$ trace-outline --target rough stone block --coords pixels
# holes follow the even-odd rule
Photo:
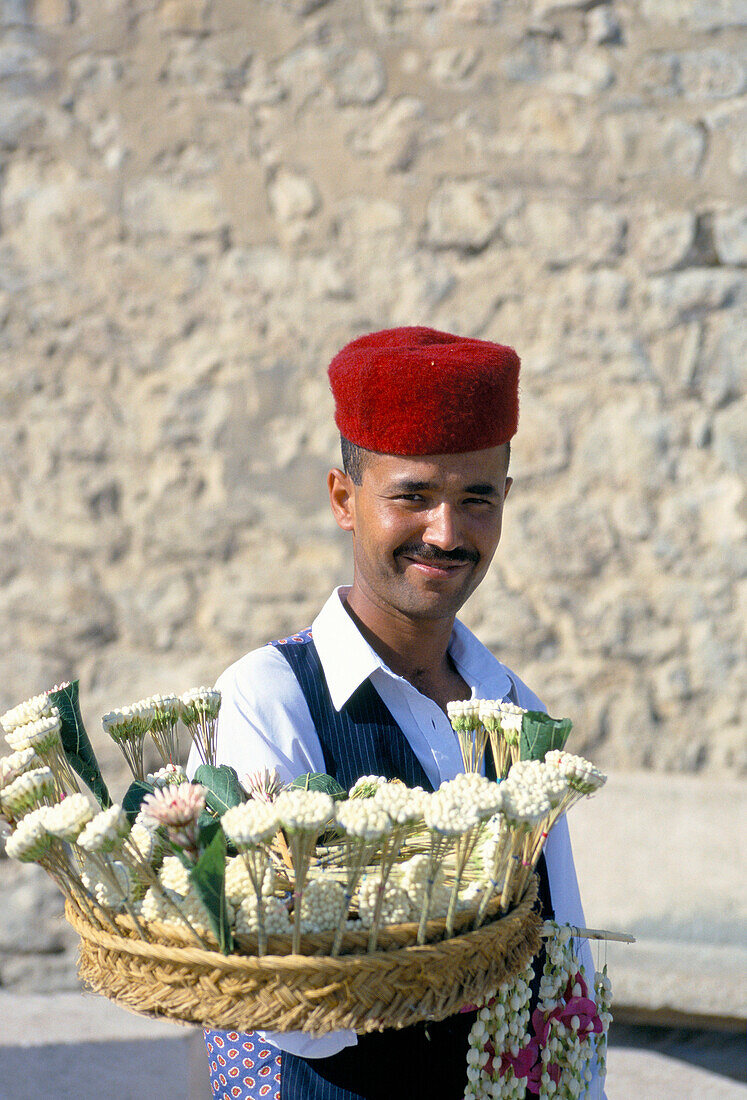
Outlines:
[[[271,208],[281,223],[289,223],[311,217],[319,209],[321,198],[315,182],[307,175],[288,168],[280,168],[274,177],[268,189],[268,195]]]
[[[472,83],[471,79],[481,58],[481,50],[476,47],[455,47],[442,48],[434,52],[429,67],[429,74],[436,83],[449,87],[462,88],[468,87]]]
[[[43,112],[32,98],[15,98],[3,95],[0,99],[0,148],[15,149],[19,144],[24,135],[40,122],[43,118]]]
[[[161,0],[158,10],[159,18],[164,29],[171,31],[198,33],[205,29],[208,10],[207,0]]]
[[[646,271],[653,273],[668,271],[681,265],[693,246],[696,228],[696,217],[693,211],[672,209],[660,204],[646,204],[637,208],[629,218],[629,234],[631,249]]]
[[[349,55],[333,76],[336,94],[336,103],[341,107],[369,105],[375,103],[383,93],[386,87],[386,72],[382,59],[374,50],[362,48]]]
[[[610,152],[614,158],[616,171],[623,177],[646,177],[659,180],[672,175],[693,178],[697,176],[706,153],[706,135],[700,127],[682,119],[668,117],[658,113],[639,110],[617,115],[608,115],[603,121],[604,130]]]
[[[404,94],[391,102],[385,100],[375,111],[373,118],[365,121],[350,134],[348,145],[356,155],[368,158],[374,158],[389,171],[404,172],[413,166],[423,142],[425,127],[425,106],[420,98]]]
[[[574,97],[537,95],[531,97],[520,110],[519,116],[520,126],[517,132],[508,136],[507,151],[517,153],[530,149],[533,154],[557,154],[563,156],[577,156],[585,152],[591,139],[592,127],[591,121],[579,108]]]
[[[722,263],[742,265],[747,264],[747,205],[717,212],[714,216],[713,223],[713,230],[716,249],[719,259]]]
[[[502,222],[518,207],[519,201],[516,196],[506,196],[501,189],[480,179],[447,180],[439,185],[429,199],[426,210],[425,241],[435,248],[457,248],[469,251],[479,251],[485,248],[494,236]]]
[[[743,0],[640,0],[641,15],[653,25],[660,23],[679,23],[697,31],[711,32],[724,30],[730,27],[743,27],[746,19]]]
[[[170,179],[151,176],[140,179],[126,188],[124,198],[124,219],[129,229],[135,234],[162,233],[190,237],[219,232],[226,224],[227,217],[224,205],[214,184],[179,184]]]
[[[747,391],[747,330],[744,324],[738,322],[734,324],[726,324],[716,327],[703,350],[702,358],[696,381],[698,391],[710,407],[717,407],[727,403]]]
[[[590,40],[598,45],[609,45],[619,43],[622,35],[622,27],[617,14],[611,5],[603,4],[591,8],[586,14],[585,19],[586,30]]]
[[[34,25],[45,28],[56,28],[73,22],[75,17],[75,7],[71,0],[33,0],[31,7],[31,15]]]
[[[723,134],[729,150],[729,154],[727,163],[731,172],[740,178],[747,173],[747,109],[741,103],[736,106],[724,104],[706,114],[704,120],[709,129],[718,135]]]
[[[735,402],[716,414],[713,421],[713,451],[726,466],[738,474],[747,469],[747,397]]]
[[[679,83],[686,97],[696,99],[726,99],[739,95],[745,88],[745,60],[738,54],[716,49],[706,49],[699,51],[685,51],[678,56]]]
[[[594,203],[585,208],[550,200],[530,202],[507,227],[507,238],[514,243],[518,243],[546,262],[555,266],[563,266],[581,258],[587,263],[592,264],[613,260],[623,250],[626,226],[624,217],[613,207],[600,203]]]
[[[719,310],[743,298],[745,287],[744,279],[740,274],[715,268],[695,268],[653,277],[648,280],[645,292],[646,304],[650,311],[650,319],[653,324],[665,327],[677,322],[702,317],[715,310]]]

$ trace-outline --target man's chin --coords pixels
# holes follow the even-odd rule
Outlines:
[[[449,617],[454,617],[466,601],[474,588],[455,592],[422,591],[411,592],[400,602],[400,610],[409,617],[416,620],[433,621]]]

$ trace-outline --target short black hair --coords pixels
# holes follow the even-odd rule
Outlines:
[[[363,472],[368,457],[372,452],[353,443],[341,434],[340,441],[343,469],[355,485],[362,485]],[[507,451],[507,472],[510,462],[510,441],[506,443]]]
[[[340,439],[341,453],[344,472],[349,476],[354,484],[361,485],[364,467],[366,463],[366,459],[369,452],[365,449],[347,439],[341,434]]]

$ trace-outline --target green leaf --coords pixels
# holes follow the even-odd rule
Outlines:
[[[331,776],[325,773],[306,773],[295,778],[290,785],[290,789],[297,789],[319,791],[329,794],[334,800],[345,800],[348,796],[347,791]]]
[[[200,855],[197,862],[190,871],[190,879],[207,910],[211,926],[223,954],[229,954],[233,949],[233,940],[229,925],[225,889],[226,839],[218,820],[200,828],[199,837]]]
[[[49,699],[58,708],[62,722],[61,737],[63,746],[68,762],[90,789],[103,809],[111,806],[112,801],[82,720],[79,703],[79,681],[75,680],[66,686],[49,692]]]
[[[135,821],[143,801],[146,795],[153,793],[155,789],[153,785],[143,781],[135,780],[128,788],[122,800],[122,806],[131,824]]]
[[[236,772],[232,767],[225,765],[216,766],[204,764],[198,767],[194,775],[193,782],[201,784],[206,788],[206,805],[209,810],[220,817],[228,809],[241,803],[245,800]]]
[[[547,752],[554,749],[563,750],[573,725],[569,718],[555,719],[543,712],[537,711],[526,711],[522,717],[522,727],[520,737],[520,758],[524,760],[528,759],[543,760]]]

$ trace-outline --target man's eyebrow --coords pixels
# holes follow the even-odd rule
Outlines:
[[[496,495],[497,491],[496,487],[490,483],[476,483],[465,487],[464,492],[472,495],[487,496]]]
[[[410,479],[406,478],[395,479],[390,483],[389,490],[393,493],[413,494],[432,490],[437,487],[433,481]],[[497,495],[497,488],[491,483],[474,483],[463,487],[462,492],[466,494],[480,496],[492,496]]]
[[[406,493],[417,493],[430,490],[434,488],[434,483],[427,481],[405,478],[396,478],[391,482],[389,487],[391,492]]]

